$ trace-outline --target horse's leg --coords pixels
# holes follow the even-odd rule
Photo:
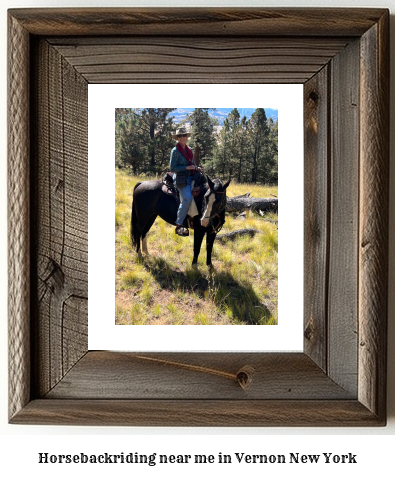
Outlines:
[[[200,223],[198,219],[194,221],[194,228],[195,226],[194,235],[194,252],[192,265],[197,267],[198,257],[200,252],[201,246],[205,232],[204,228],[200,226]]]
[[[216,237],[216,234],[214,233],[207,233],[206,236],[206,242],[207,256],[206,265],[212,267],[211,258],[213,247],[214,242]]]
[[[133,202],[131,218],[131,222],[130,235],[133,248],[134,246],[139,257],[141,257],[140,243],[141,239],[141,230],[138,223],[137,215],[135,207],[135,203]]]
[[[157,217],[156,213],[155,215],[150,218],[149,219],[145,225],[142,231],[141,238],[142,236],[142,252],[147,255],[149,255],[149,253],[147,247],[147,235],[150,229],[155,221]]]
[[[147,247],[147,237],[144,237],[142,240],[142,253],[146,255],[150,255],[149,254]]]

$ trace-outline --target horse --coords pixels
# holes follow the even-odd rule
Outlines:
[[[158,216],[168,223],[175,226],[178,207],[176,200],[162,191],[163,182],[158,180],[137,182],[133,192],[133,201],[131,217],[131,238],[132,244],[141,258],[140,240],[142,243],[142,252],[148,255],[147,242],[147,234]],[[220,179],[207,178],[209,188],[204,192],[202,187],[200,194],[195,199],[197,208],[200,213],[193,218],[194,232],[194,248],[192,265],[196,267],[204,235],[206,235],[206,248],[207,252],[206,265],[212,267],[211,257],[214,242],[217,234],[225,222],[226,189],[229,185],[230,180],[223,184]],[[187,228],[187,218],[183,223]]]

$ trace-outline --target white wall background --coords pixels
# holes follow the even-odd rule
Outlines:
[[[358,1],[318,0],[300,2],[288,0],[279,2],[228,0],[206,0],[187,2],[179,0],[156,1],[116,1],[92,0],[83,2],[54,0],[3,0],[0,10],[0,105],[0,335],[0,431],[2,446],[0,457],[0,471],[2,476],[25,474],[46,476],[75,474],[81,476],[94,472],[99,477],[110,470],[120,476],[199,475],[203,472],[212,476],[225,471],[223,467],[227,466],[227,473],[245,472],[252,476],[261,476],[268,471],[276,474],[291,473],[295,476],[332,475],[335,471],[340,477],[364,471],[368,473],[393,472],[392,450],[395,444],[395,293],[395,208],[395,167],[394,138],[391,138],[391,188],[390,273],[388,401],[388,424],[386,428],[332,429],[309,429],[305,428],[287,429],[182,429],[49,427],[11,426],[7,424],[7,311],[6,164],[6,97],[7,93],[6,72],[6,50],[7,40],[6,9],[21,7],[115,7],[120,6],[161,7],[165,6],[194,7],[202,6],[233,7],[385,7],[391,10],[391,65],[392,84],[395,79],[395,0],[362,0]],[[152,453],[200,453],[211,454],[240,452],[251,453],[278,453],[298,452],[308,454],[328,452],[343,454],[353,453],[358,455],[358,464],[354,465],[244,465],[185,465],[161,467],[135,466],[118,466],[107,469],[102,465],[87,469],[85,465],[72,465],[72,470],[66,465],[37,465],[38,452],[46,452],[58,454],[73,453],[101,453],[106,451],[113,453],[127,452]],[[395,125],[395,97],[391,91],[391,122]]]

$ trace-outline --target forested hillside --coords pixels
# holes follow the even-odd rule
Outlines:
[[[232,108],[214,108],[210,110],[210,115],[216,118],[221,126],[223,125],[224,121],[228,115],[232,110]],[[192,113],[194,110],[194,108],[178,108],[172,112],[176,122],[180,122],[185,119],[187,115]],[[249,120],[256,109],[252,108],[237,108],[241,117],[244,116]],[[273,109],[269,108],[264,108],[266,113],[267,119],[272,118],[274,122],[278,120],[278,110]]]
[[[161,174],[168,169],[171,149],[176,145],[171,136],[180,125],[186,124],[192,135],[188,142],[195,154],[198,150],[200,164],[210,176],[225,179],[231,178],[241,182],[277,185],[278,177],[278,122],[266,117],[265,109],[257,108],[249,118],[241,116],[237,108],[232,109],[220,125],[211,108],[195,108],[178,123],[172,114],[177,108],[145,108],[141,109],[117,108],[115,112],[115,125],[116,167],[130,170],[134,175],[149,174]]]

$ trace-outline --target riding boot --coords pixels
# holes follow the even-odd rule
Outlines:
[[[189,230],[186,228],[180,225],[177,225],[175,231],[176,234],[183,237],[189,236]]]

